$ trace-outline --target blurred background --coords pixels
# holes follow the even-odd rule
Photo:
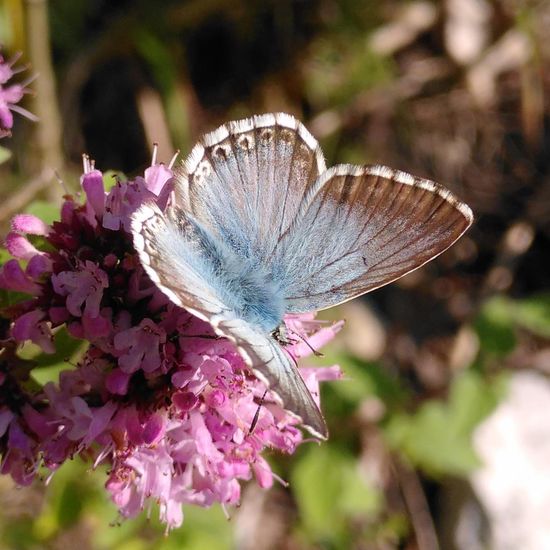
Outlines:
[[[329,313],[332,318],[346,318],[346,327],[318,364],[340,363],[348,379],[323,387],[324,409],[332,436],[327,445],[304,444],[294,456],[267,456],[274,469],[291,484],[264,491],[252,483],[244,489],[241,508],[229,511],[229,522],[221,509],[186,509],[184,526],[165,537],[158,523],[143,516],[118,525],[115,507],[108,502],[102,472],[89,473],[87,464],[68,463],[46,485],[17,490],[9,479],[0,479],[0,549],[318,549],[550,549],[550,132],[547,93],[550,86],[550,3],[542,0],[443,0],[439,1],[261,0],[0,0],[0,40],[5,58],[21,51],[30,73],[39,75],[24,106],[41,118],[38,124],[18,117],[11,139],[1,141],[0,231],[4,234],[11,216],[20,211],[46,212],[48,203],[59,201],[62,191],[53,174],[54,169],[69,188],[76,191],[82,152],[89,153],[100,169],[138,175],[150,162],[153,141],[159,143],[161,160],[168,161],[177,148],[185,155],[202,133],[225,121],[267,111],[286,110],[301,119],[322,144],[328,163],[381,163],[442,182],[473,208],[477,222],[463,239],[434,262],[397,282]]]

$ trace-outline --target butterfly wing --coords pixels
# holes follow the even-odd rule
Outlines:
[[[318,407],[300,374],[294,361],[273,338],[268,337],[250,324],[238,319],[220,321],[218,328],[219,334],[225,335],[234,342],[245,361],[252,369],[255,375],[273,391],[279,402],[290,412],[301,420],[305,428],[316,437],[323,439],[328,438],[328,432],[325,421]]]
[[[327,438],[327,429],[323,418],[292,359],[273,339],[251,324],[237,317],[221,298],[221,283],[216,277],[216,264],[224,258],[214,257],[218,253],[204,243],[204,239],[196,225],[180,211],[172,211],[171,215],[163,214],[155,204],[145,204],[132,216],[132,231],[135,249],[146,272],[159,288],[171,301],[211,324],[218,335],[225,337],[235,343],[244,360],[260,380],[266,384],[284,407],[300,418],[307,429],[314,435],[321,438]]]
[[[269,262],[273,251],[281,237],[295,219],[301,200],[309,191],[325,168],[324,158],[317,142],[301,123],[288,114],[275,113],[227,123],[202,138],[192,151],[185,163],[175,185],[175,203],[188,212],[245,257],[253,257]]]
[[[318,180],[303,200],[296,221],[285,234],[277,248],[275,262],[285,267],[284,279],[287,283],[285,295],[288,312],[305,312],[329,308],[389,283],[416,269],[440,254],[455,242],[471,225],[473,218],[470,208],[452,195],[450,191],[433,182],[382,166],[366,166],[338,165],[327,170]]]

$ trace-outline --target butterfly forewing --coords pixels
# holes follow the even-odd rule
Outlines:
[[[244,256],[252,256],[267,262],[280,237],[288,228],[294,220],[301,201],[325,168],[323,155],[316,141],[300,122],[288,115],[277,113],[229,123],[206,135],[194,149],[184,165],[184,169],[176,184],[176,202],[229,243]]]
[[[440,254],[456,241],[472,223],[472,214],[469,208],[438,184],[381,166],[364,167],[340,165],[330,169],[321,176],[315,187],[304,200],[299,216],[278,247],[275,261],[286,266],[286,292],[287,311],[304,312],[329,308],[391,282],[417,268]]]

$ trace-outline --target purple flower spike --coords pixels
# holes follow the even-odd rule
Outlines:
[[[116,350],[122,352],[119,358],[119,365],[123,372],[131,373],[141,368],[146,372],[152,372],[160,367],[162,361],[160,353],[160,346],[166,342],[166,333],[150,319],[143,319],[138,327],[134,327],[124,331],[119,332],[114,339],[114,345]]]
[[[258,405],[267,388],[252,375],[232,342],[216,336],[211,326],[171,303],[147,276],[134,249],[129,229],[132,213],[145,201],[154,201],[162,209],[171,193],[172,168],[153,161],[143,178],[119,182],[105,194],[101,175],[87,156],[81,181],[85,199],[84,205],[68,196],[61,208],[60,220],[49,226],[32,216],[16,215],[6,242],[9,253],[26,263],[24,268],[13,258],[0,269],[0,287],[30,295],[6,311],[12,325],[0,338],[16,349],[18,343],[32,341],[49,353],[55,351],[51,330],[64,324],[70,336],[86,340],[87,350],[76,366],[61,373],[58,384],[48,383],[38,392],[27,394],[25,380],[31,368],[23,369],[15,353],[0,353],[0,428],[1,470],[22,484],[32,481],[41,462],[52,471],[76,455],[110,466],[106,487],[122,516],[133,517],[156,502],[167,529],[178,527],[183,521],[182,505],[210,506],[216,503],[239,504],[241,480],[255,479],[259,486],[269,488],[275,476],[262,454],[268,448],[291,454],[304,439],[296,418],[270,399],[262,406]],[[291,332],[305,338],[287,349],[296,357],[307,356],[333,338],[342,324],[323,325],[312,314],[288,316],[285,320]],[[318,402],[320,381],[340,378],[341,372],[337,367],[301,369],[307,385]],[[2,399],[7,387],[16,399]],[[43,235],[35,241],[29,242],[27,235]],[[20,380],[11,373],[24,373]]]
[[[55,290],[59,295],[67,296],[66,304],[69,312],[76,317],[82,316],[82,305],[84,304],[84,311],[90,318],[94,318],[98,316],[101,299],[103,295],[103,290],[109,286],[109,281],[106,273],[91,261],[85,261],[82,271],[77,272],[67,271],[62,272],[56,275],[52,276],[52,283]]]
[[[36,121],[37,119],[34,115],[17,105],[27,91],[27,86],[32,79],[16,84],[6,85],[18,70],[13,68],[18,56],[11,61],[6,61],[0,54],[0,138],[10,136],[13,125],[13,117],[12,112],[17,112],[22,115],[31,120]]]
[[[114,369],[106,378],[105,383],[106,389],[111,393],[117,395],[124,395],[128,392],[128,388],[130,380],[130,374],[124,372],[120,369]]]

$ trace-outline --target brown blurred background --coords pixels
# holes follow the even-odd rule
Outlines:
[[[24,106],[42,118],[37,124],[18,118],[12,139],[0,144],[13,152],[10,161],[0,166],[0,224],[5,230],[10,216],[41,201],[60,201],[53,170],[75,191],[81,154],[87,152],[101,169],[136,174],[149,164],[153,142],[159,142],[161,160],[168,161],[178,148],[184,157],[198,136],[227,120],[270,111],[287,111],[301,119],[321,143],[328,163],[383,163],[445,184],[473,208],[477,222],[460,242],[434,262],[400,281],[330,314],[348,320],[347,326],[321,363],[339,362],[350,380],[325,387],[325,410],[333,437],[325,447],[306,446],[294,457],[268,457],[283,478],[292,483],[264,493],[252,485],[245,489],[242,505],[228,524],[219,510],[189,511],[183,527],[165,540],[156,526],[139,519],[116,528],[107,525],[116,515],[101,490],[101,472],[82,477],[82,467],[71,465],[50,484],[16,492],[7,480],[0,481],[0,548],[289,548],[421,549],[550,548],[550,500],[548,426],[550,355],[550,132],[547,93],[550,87],[549,1],[490,0],[394,1],[316,0],[163,0],[154,2],[114,0],[4,0],[0,5],[0,38],[6,56],[19,50],[38,78],[31,86],[35,93]]]

